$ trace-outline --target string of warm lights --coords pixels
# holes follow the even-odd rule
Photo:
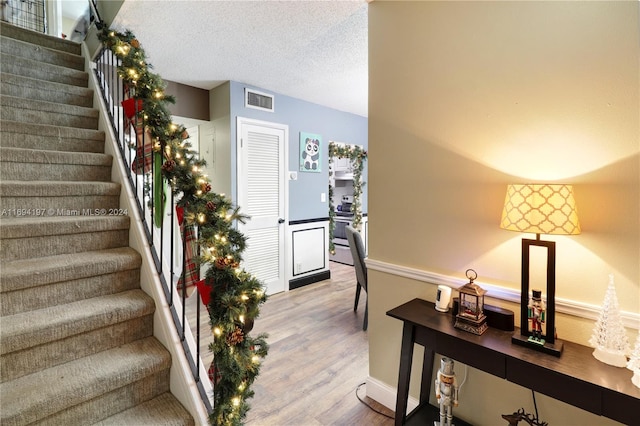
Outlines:
[[[366,183],[362,181],[362,174],[364,167],[364,162],[367,158],[368,152],[359,146],[338,144],[334,142],[329,142],[329,162],[332,163],[334,158],[346,158],[350,159],[353,169],[353,183],[354,189],[353,196],[352,211],[354,214],[352,226],[359,231],[361,226],[362,218],[361,197],[363,188]],[[335,207],[333,203],[334,187],[333,182],[329,186],[329,217],[330,221],[329,226],[329,247],[330,253],[335,254],[335,246],[333,242],[333,237],[335,230]]]
[[[250,407],[246,400],[254,396],[250,386],[258,375],[262,360],[268,354],[267,335],[249,336],[261,304],[267,300],[263,285],[260,281],[240,267],[247,240],[233,225],[237,222],[245,223],[248,218],[222,194],[213,193],[209,178],[202,172],[205,164],[191,148],[185,126],[174,124],[166,105],[176,100],[165,94],[165,84],[159,75],[151,73],[145,54],[138,41],[130,31],[122,33],[105,28],[99,34],[100,41],[119,58],[118,73],[132,98],[143,102],[137,117],[153,139],[152,156],[161,163],[161,175],[168,182],[173,194],[179,196],[178,206],[184,208],[184,228],[198,226],[198,243],[201,249],[200,265],[207,265],[204,282],[210,290],[208,308],[213,338],[210,348],[214,356],[213,370],[214,406],[209,422],[215,425],[240,425]]]

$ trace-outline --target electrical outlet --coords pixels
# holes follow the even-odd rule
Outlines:
[[[324,202],[322,203],[326,202],[326,193],[321,193],[321,202]]]
[[[296,274],[299,274],[302,269],[302,263],[296,263],[295,267],[296,271]]]

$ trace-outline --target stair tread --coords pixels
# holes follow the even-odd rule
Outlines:
[[[109,155],[101,153],[75,152],[34,149],[11,147],[2,147],[0,150],[0,161],[7,162],[37,163],[48,164],[82,165],[111,166],[113,158]]]
[[[18,121],[0,120],[0,133],[11,132],[22,133],[30,135],[38,135],[62,138],[78,138],[104,141],[105,134],[102,130],[79,128],[63,126],[35,123],[26,123]]]
[[[61,113],[61,103],[30,99],[19,97],[3,95],[0,99],[3,108],[7,108],[11,107],[15,108],[32,110],[39,112],[47,112],[59,114]],[[73,105],[64,105],[64,115],[79,116],[90,118],[98,118],[99,114],[99,110],[92,107],[85,107]]]
[[[124,411],[95,424],[93,426],[120,426],[125,425],[148,426],[170,425],[175,426],[184,425],[186,426],[195,424],[191,416],[174,396],[169,393],[164,393],[155,398]]]
[[[80,87],[87,87],[88,75],[86,71],[38,61],[29,58],[12,55],[1,51],[0,56],[0,63],[2,63],[2,72],[10,72],[13,74],[17,74],[48,81],[68,84]]]
[[[55,101],[61,104],[89,107],[93,106],[93,91],[85,87],[35,78],[4,72],[0,72],[0,91],[3,95],[12,96],[19,96],[29,99],[47,101]]]
[[[43,197],[60,197],[73,196],[96,195],[119,195],[121,186],[120,184],[112,182],[84,181],[15,181],[5,180],[0,182],[0,196],[5,197],[13,196],[28,197],[40,196]]]
[[[102,275],[126,270],[139,268],[141,264],[141,255],[130,247],[118,248],[34,258],[2,262],[2,266],[0,270],[0,292],[6,292],[60,282]],[[24,277],[29,277],[28,281]]]
[[[155,309],[154,301],[141,290],[130,290],[119,293],[102,296],[61,305],[57,305],[33,311],[25,312],[3,317],[0,332],[2,342],[0,353],[5,354],[54,341],[142,316],[152,314]]]
[[[77,55],[80,55],[81,51],[81,45],[78,43],[71,40],[68,40],[34,31],[0,21],[0,26],[2,37],[10,38],[33,44],[49,45],[47,46],[55,50],[63,51]]]
[[[54,64],[80,70],[84,70],[84,58],[77,52],[72,53],[44,45],[42,45],[21,39],[2,35],[1,38],[0,49],[5,53],[40,61],[43,63]]]
[[[31,216],[19,218],[12,217],[8,218],[2,218],[0,225],[0,239],[36,237],[41,236],[80,233],[91,233],[110,230],[121,230],[129,228],[129,216],[65,216],[37,217]]]
[[[93,96],[93,90],[86,87],[52,81],[35,78],[18,74],[15,74],[4,71],[3,70],[0,81],[4,84],[10,84],[41,89],[52,90],[58,93],[62,92],[82,96]]]
[[[2,410],[0,420],[18,419],[26,423],[33,422],[65,409],[136,381],[170,367],[170,354],[155,338],[149,337],[125,345],[30,374],[11,381],[0,384],[0,400],[2,400]]]
[[[102,130],[78,128],[62,126],[51,124],[29,123],[6,120],[0,120],[0,137],[2,140],[2,146],[7,147],[54,150],[70,152],[85,152],[104,153],[105,139],[105,134]]]

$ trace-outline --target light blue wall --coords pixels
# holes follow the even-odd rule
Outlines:
[[[231,140],[232,148],[231,159],[233,180],[232,189],[234,200],[236,200],[236,118],[241,117],[289,125],[289,154],[288,171],[298,171],[298,180],[289,181],[289,220],[304,220],[328,217],[328,202],[321,202],[321,193],[326,193],[328,198],[328,142],[333,141],[362,145],[368,150],[368,121],[366,117],[340,111],[272,92],[266,89],[255,87],[231,81]],[[321,163],[321,173],[299,172],[299,142],[300,132],[317,134],[322,136]],[[274,95],[275,112],[271,113],[244,107],[244,91],[245,87]],[[367,186],[365,185],[362,199],[363,213],[367,213]],[[368,182],[368,168],[366,162],[363,177],[364,181]]]

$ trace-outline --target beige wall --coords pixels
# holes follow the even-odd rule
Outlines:
[[[640,314],[640,204],[639,15],[637,2],[372,2],[369,6],[369,210],[370,228],[369,258],[462,279],[467,268],[475,268],[481,281],[519,290],[521,238],[534,236],[501,230],[498,226],[507,183],[558,182],[574,184],[583,233],[578,236],[542,236],[557,243],[557,297],[577,303],[601,306],[610,273],[614,274],[621,310]],[[370,373],[373,378],[396,387],[401,324],[385,316],[385,311],[416,296],[434,300],[432,285],[372,270],[369,277],[370,315]],[[532,411],[531,394],[524,389],[472,370],[457,413],[478,425],[504,422],[498,414],[511,412],[523,406]],[[537,404],[543,419],[551,424],[606,424],[605,420],[540,396]],[[560,314],[557,321],[559,338],[587,344],[594,322]],[[517,312],[517,305],[496,302]]]
[[[177,116],[201,120],[210,120],[210,91],[183,84],[170,81],[165,81],[167,86],[165,91],[167,95],[172,95],[175,99],[175,103],[167,105],[169,110],[172,115]]]

